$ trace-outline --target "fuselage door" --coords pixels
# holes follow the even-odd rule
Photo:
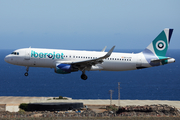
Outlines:
[[[25,52],[25,60],[30,60],[30,49],[27,49]]]

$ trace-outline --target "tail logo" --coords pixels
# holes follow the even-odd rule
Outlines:
[[[161,40],[156,43],[156,48],[161,51],[165,49],[166,47],[166,43],[163,41]]]

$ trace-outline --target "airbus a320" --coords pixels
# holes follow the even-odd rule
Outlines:
[[[123,71],[140,69],[163,65],[175,62],[175,58],[166,57],[166,53],[169,45],[173,29],[166,28],[151,42],[149,46],[145,48],[142,52],[136,54],[132,53],[123,53],[113,52],[113,51],[115,47],[114,45],[108,52],[105,52],[106,47],[101,51],[87,51],[73,50],[51,49],[31,48],[27,48],[19,49],[14,51],[10,54],[6,56],[4,60],[8,63],[15,65],[24,66],[26,67],[26,71],[24,75],[28,76],[29,67],[35,67],[54,68],[55,72],[59,74],[68,74],[72,72],[81,71],[82,71],[81,79],[86,80],[88,76],[84,73],[87,71],[93,71],[97,70],[102,71]]]

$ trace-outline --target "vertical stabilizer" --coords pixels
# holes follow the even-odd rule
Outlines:
[[[172,29],[167,28],[163,30],[152,42],[143,52],[147,51],[148,50],[150,51],[160,59],[160,57],[165,57],[170,41],[173,30],[174,29]]]
[[[150,64],[151,60],[152,59],[162,59],[166,58],[166,56],[165,58],[166,54],[170,41],[173,30],[174,29],[172,29],[167,28],[163,30],[151,43],[142,53],[143,53],[146,59]],[[152,66],[155,66],[155,64],[153,65],[152,63]]]

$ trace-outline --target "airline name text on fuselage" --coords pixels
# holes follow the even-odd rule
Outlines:
[[[45,53],[41,52],[39,53],[35,51],[31,50],[31,57],[38,58],[38,57],[41,58],[46,58],[46,56],[51,59],[52,59],[52,60],[56,58],[57,59],[64,59],[63,56],[65,54],[61,53],[62,54],[58,53],[54,53],[56,52],[50,53]]]

